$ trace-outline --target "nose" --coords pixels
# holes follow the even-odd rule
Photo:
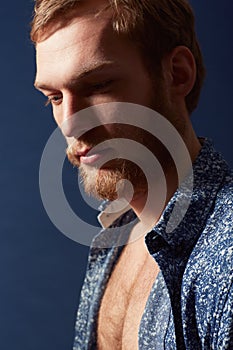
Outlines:
[[[76,94],[67,93],[66,95],[64,92],[63,97],[62,108],[59,125],[64,136],[67,137],[73,137],[77,138],[80,137],[83,132],[85,127],[84,122],[83,113],[80,113],[80,111],[83,111],[89,107],[88,102],[83,99],[79,98]]]

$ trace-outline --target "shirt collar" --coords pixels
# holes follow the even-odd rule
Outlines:
[[[213,149],[212,144],[209,140],[205,140],[199,155],[193,165],[193,189],[190,204],[180,224],[172,231],[167,230],[167,226],[175,205],[180,206],[180,210],[182,210],[182,203],[184,202],[186,195],[185,191],[182,190],[182,185],[176,192],[168,204],[159,221],[151,232],[148,233],[146,237],[146,243],[151,254],[156,253],[164,244],[167,245],[178,254],[180,253],[184,254],[192,248],[205,226],[208,217],[213,210],[215,199],[228,170],[229,170],[228,166],[219,153],[218,153]]]
[[[124,199],[122,199],[115,201],[111,202],[107,201],[103,202],[100,207],[101,212],[98,216],[98,220],[102,227],[106,229],[112,225],[114,221],[127,212],[131,209],[131,208],[128,202]]]
[[[166,230],[175,205],[182,211],[183,205],[187,196],[186,192],[182,190],[182,186],[177,190],[169,202],[153,230],[146,235],[146,243],[151,254],[155,253],[164,245],[169,245],[172,250],[176,251],[176,253],[188,251],[193,246],[203,229],[208,216],[213,208],[215,198],[227,171],[229,170],[228,166],[219,153],[214,150],[212,144],[209,140],[205,139],[199,155],[193,165],[193,189],[190,204],[182,220],[174,230]],[[116,202],[112,202],[104,201],[100,208],[101,212],[98,218],[103,228],[108,228],[120,217],[124,217],[126,212],[130,211],[130,207],[126,202],[122,201],[118,204],[121,208],[119,211]],[[132,219],[136,216],[132,214],[127,216]]]

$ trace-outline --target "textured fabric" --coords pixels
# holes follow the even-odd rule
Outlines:
[[[190,205],[182,221],[173,231],[167,229],[168,223],[176,204],[182,211],[182,204],[186,195],[182,188],[178,189],[164,211],[158,223],[146,237],[146,243],[149,251],[159,265],[160,272],[153,286],[143,314],[139,330],[138,339],[139,349],[173,350],[190,349],[188,350],[211,349],[216,350],[233,349],[233,214],[233,175],[224,160],[212,147],[209,141],[205,141],[199,156],[193,166],[194,180],[194,186]],[[86,276],[81,294],[80,306],[78,311],[75,332],[74,350],[97,349],[97,322],[100,303],[109,277],[122,251],[123,247],[117,244],[120,240],[130,234],[136,216],[130,211],[114,222],[113,226],[118,228],[113,238],[116,244],[112,248],[99,248],[101,242],[108,240],[112,232],[110,228],[104,230],[95,238],[90,251]]]

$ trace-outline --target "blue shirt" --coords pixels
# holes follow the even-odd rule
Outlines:
[[[160,267],[160,272],[151,290],[141,321],[138,336],[139,349],[174,350],[188,349],[193,350],[203,349],[214,350],[233,349],[233,216],[233,175],[224,160],[213,148],[209,141],[205,141],[200,153],[193,166],[194,186],[190,205],[182,221],[172,232],[165,230],[174,207],[175,203],[181,203],[184,196],[182,189],[178,189],[168,204],[159,221],[152,231],[147,234],[146,241],[148,250]],[[74,350],[97,349],[97,328],[98,312],[103,294],[110,275],[123,249],[119,244],[122,236],[129,234],[134,224],[132,211],[128,211],[115,221],[113,226],[118,228],[117,234],[108,228],[102,231],[94,240],[90,252],[86,276],[82,290],[75,331]],[[116,235],[110,238],[117,242],[112,248],[97,248],[106,245],[100,244],[109,240],[109,235]]]

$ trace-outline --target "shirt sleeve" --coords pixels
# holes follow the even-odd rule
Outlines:
[[[226,296],[222,310],[221,314],[219,315],[220,319],[220,321],[218,324],[218,328],[215,332],[216,336],[214,340],[215,345],[211,349],[218,350],[232,350],[233,348],[233,284],[230,278],[229,279],[230,287]]]

